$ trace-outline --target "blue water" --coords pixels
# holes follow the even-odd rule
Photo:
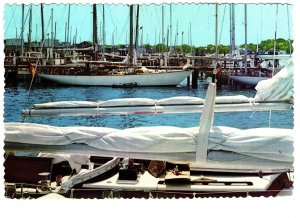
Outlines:
[[[167,126],[190,127],[198,126],[201,114],[194,113],[192,114],[171,114],[149,115],[134,115],[86,117],[42,117],[28,118],[24,119],[21,115],[21,110],[30,108],[33,103],[39,103],[66,100],[87,100],[91,101],[106,100],[118,98],[131,98],[135,97],[144,98],[152,98],[157,99],[178,96],[191,96],[204,98],[207,86],[204,82],[199,82],[199,89],[193,89],[183,86],[179,87],[139,88],[122,89],[103,87],[65,87],[43,88],[33,88],[29,94],[28,88],[20,86],[16,88],[5,88],[4,99],[4,122],[23,122],[38,123],[59,126],[99,126],[117,128],[121,129],[134,127],[147,126]],[[215,113],[214,125],[219,126],[228,126],[243,129],[263,127],[269,127],[269,112],[238,112],[234,113]],[[273,111],[271,115],[271,127],[278,128],[293,128],[293,110],[286,111]],[[218,96],[231,95],[244,95],[250,97],[255,97],[255,90],[248,89],[237,91],[224,87],[216,92]]]

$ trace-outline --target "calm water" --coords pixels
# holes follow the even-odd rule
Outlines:
[[[117,98],[130,98],[134,97],[145,98],[153,98],[157,99],[178,96],[186,96],[205,97],[206,87],[205,83],[199,82],[199,89],[193,89],[185,87],[149,88],[141,88],[121,89],[102,87],[66,87],[44,88],[33,88],[29,94],[27,87],[5,88],[4,101],[4,122],[26,122],[46,124],[57,126],[74,126],[78,125],[91,126],[102,126],[122,129],[126,128],[144,126],[168,126],[189,127],[198,126],[199,122],[200,114],[173,114],[151,115],[104,116],[94,117],[50,117],[28,118],[24,119],[21,115],[21,110],[26,109],[31,107],[33,103],[38,103],[65,100],[87,100],[91,101],[106,100]],[[219,126],[229,126],[243,129],[261,127],[269,127],[269,112],[255,112],[253,115],[252,112],[241,112],[237,113],[215,113],[214,125]],[[271,119],[271,127],[282,128],[293,128],[293,110],[287,111],[273,111]],[[254,97],[256,90],[245,90],[239,91],[223,88],[217,91],[217,95],[221,96],[228,95],[237,95],[241,94],[250,97]]]

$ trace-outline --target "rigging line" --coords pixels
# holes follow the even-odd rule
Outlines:
[[[9,27],[11,22],[14,17],[14,12],[15,14],[16,6],[13,10],[13,12],[11,18],[9,22],[6,30],[5,29],[4,37]],[[16,29],[16,24],[15,27]]]
[[[34,79],[36,74],[38,73],[36,71],[35,73],[32,77],[29,88],[28,95],[28,100],[26,104],[24,105],[29,105],[30,102],[28,101],[30,100],[29,97],[30,95],[33,82]],[[50,17],[46,28],[46,33],[48,30],[50,25],[51,17]],[[46,39],[45,37],[44,39],[41,46],[40,51],[40,53],[42,53],[42,49],[44,45],[44,43]],[[35,72],[37,69],[37,65],[41,56],[38,56],[38,58],[35,65],[36,66],[35,68]]]
[[[225,5],[223,15],[221,29],[219,39],[219,43],[218,44],[220,45],[222,34],[223,27],[225,14],[226,14],[226,3]]]
[[[23,30],[24,28],[29,14],[30,9],[29,9],[25,18],[23,25],[21,27]],[[21,38],[22,32],[22,30],[19,35],[19,38]],[[23,33],[24,35],[24,30]]]

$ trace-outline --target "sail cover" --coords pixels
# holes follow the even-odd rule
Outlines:
[[[289,61],[288,59],[286,66],[282,69],[274,76],[273,75],[272,79],[260,81],[255,88],[257,91],[255,98],[254,97],[255,101],[269,101],[288,100],[292,101],[293,99],[293,86],[294,82],[293,75],[293,69],[294,67],[293,60],[292,57]]]
[[[48,147],[45,151],[52,153],[59,152],[73,152],[69,148],[74,147],[74,151],[78,150],[79,146],[85,146],[79,150],[81,153],[89,155],[97,155],[115,157],[126,157],[155,160],[195,162],[197,139],[199,127],[185,128],[166,126],[144,127],[132,128],[121,130],[112,128],[100,127],[56,127],[47,125],[28,123],[5,123],[5,149],[9,149],[9,146],[14,144],[23,145],[31,145],[31,149],[36,149],[41,152],[41,145]],[[215,162],[233,165],[245,164],[249,167],[257,167],[266,166],[271,168],[274,167],[292,168],[293,160],[293,131],[290,129],[266,128],[260,128],[244,130],[228,127],[219,126],[211,128],[210,132],[207,159]]]

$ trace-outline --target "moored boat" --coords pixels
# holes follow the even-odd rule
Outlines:
[[[161,70],[159,71],[151,71],[139,73],[130,73],[122,72],[118,73],[100,74],[96,75],[90,74],[68,74],[70,75],[62,74],[40,73],[39,76],[46,79],[63,84],[71,85],[92,86],[114,86],[117,84],[136,84],[136,86],[175,86],[180,83],[190,75],[192,71],[188,70],[177,70],[169,71]]]

